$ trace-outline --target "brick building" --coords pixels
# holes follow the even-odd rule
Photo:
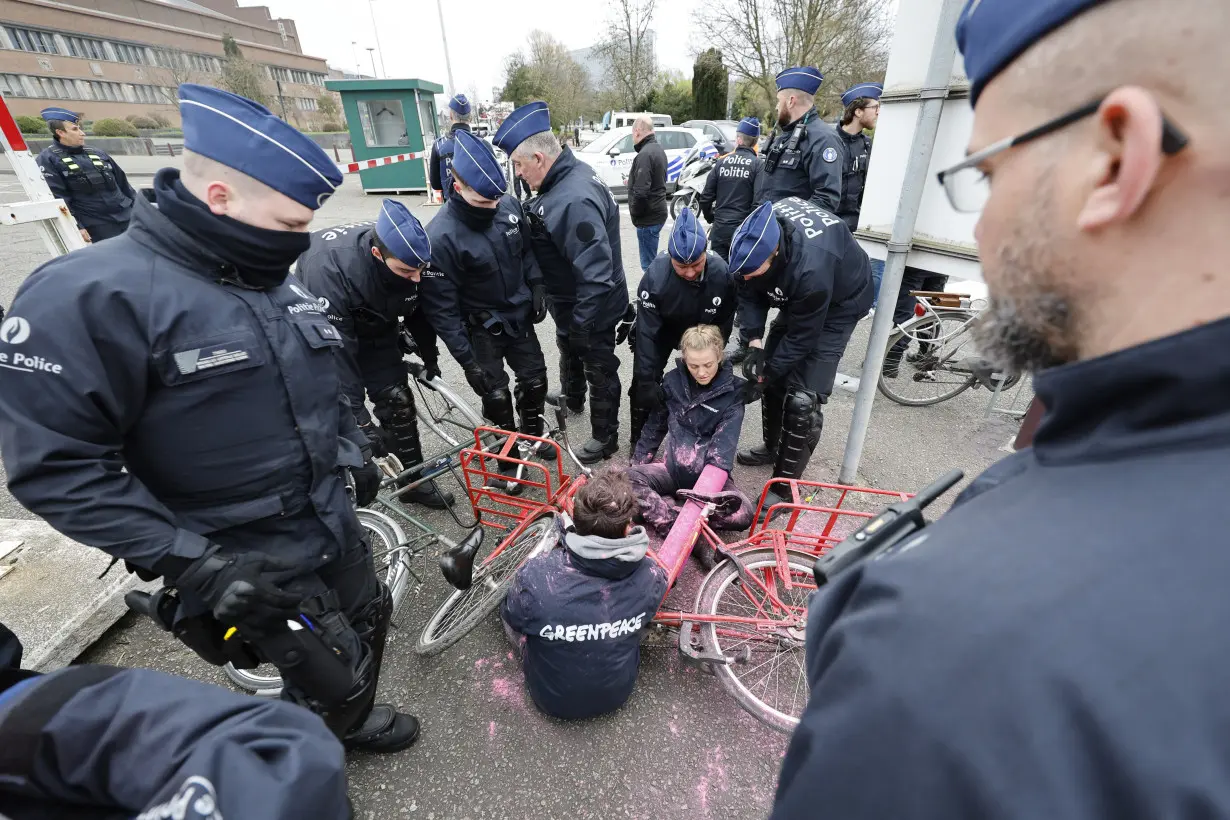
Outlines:
[[[257,65],[272,109],[303,130],[317,129],[327,118],[319,111],[318,98],[331,93],[323,87],[330,70],[323,59],[304,55],[293,19],[273,19],[265,6],[239,7],[235,0],[0,0],[0,88],[14,114],[38,115],[39,110],[54,103],[82,113],[86,120],[156,114],[178,125],[176,87],[184,81],[220,85],[223,68],[223,35],[231,35],[247,60]]]

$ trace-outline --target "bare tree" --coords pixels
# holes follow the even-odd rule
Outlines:
[[[606,81],[610,89],[620,100],[621,106],[627,110],[634,110],[638,102],[654,88],[657,72],[653,35],[650,29],[656,0],[617,0],[612,6],[605,36],[595,48],[595,53],[606,65]]]
[[[543,31],[535,30],[529,36],[528,66],[551,111],[553,124],[557,126],[572,122],[591,107],[588,78],[583,67],[573,59],[564,44]]]
[[[181,84],[190,83],[212,85],[207,76],[200,72],[193,70],[187,54],[182,51],[162,48],[156,56],[158,66],[149,68],[147,72],[155,90],[160,105],[177,111],[179,106],[178,89]]]
[[[772,100],[776,92],[774,77],[783,68],[798,65],[815,65],[826,75],[816,106],[822,117],[840,109],[840,93],[855,83],[882,78],[886,66],[891,30],[890,0],[731,0],[725,4],[709,5],[696,14],[706,33],[706,43],[720,51],[733,77],[748,80]]]

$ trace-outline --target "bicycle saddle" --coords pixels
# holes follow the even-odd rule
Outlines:
[[[476,555],[483,542],[484,531],[481,526],[471,531],[456,547],[442,553],[438,562],[443,575],[449,584],[459,590],[466,590],[471,586],[473,579],[473,566]]]

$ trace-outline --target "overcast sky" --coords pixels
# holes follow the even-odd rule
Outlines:
[[[488,0],[444,0],[443,6],[454,80],[459,90],[466,93],[476,86],[482,100],[490,100],[492,87],[502,85],[504,57],[513,51],[524,48],[528,34],[537,27],[551,33],[571,50],[592,46],[603,28],[608,3],[597,0],[565,0],[555,3],[518,4]],[[240,5],[267,5],[274,16],[295,19],[305,53],[326,59],[331,66],[354,72],[356,48],[362,73],[371,74],[371,63],[366,48],[377,46],[368,0],[357,0],[344,4],[331,0],[240,0]],[[379,42],[388,76],[425,79],[448,87],[436,0],[371,0],[379,33]],[[691,10],[698,5],[690,0],[659,0],[653,26],[658,36],[658,59],[663,68],[683,70],[690,77],[693,59],[690,49],[692,27]],[[541,10],[543,16],[535,21],[531,9]],[[377,72],[384,77],[377,52]]]

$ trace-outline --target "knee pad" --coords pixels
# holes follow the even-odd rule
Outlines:
[[[786,392],[783,403],[783,411],[787,416],[810,417],[819,407],[819,401],[816,394],[793,386]]]
[[[407,384],[394,384],[379,391],[373,395],[374,409],[374,414],[382,426],[388,427],[414,420],[416,411],[413,393]]]
[[[511,431],[516,429],[515,424],[512,394],[505,388],[497,388],[482,396],[483,412],[485,416],[502,429]]]
[[[548,382],[546,373],[532,375],[524,379],[517,378],[515,396],[518,404],[536,404],[540,401],[545,399],[548,391]]]

